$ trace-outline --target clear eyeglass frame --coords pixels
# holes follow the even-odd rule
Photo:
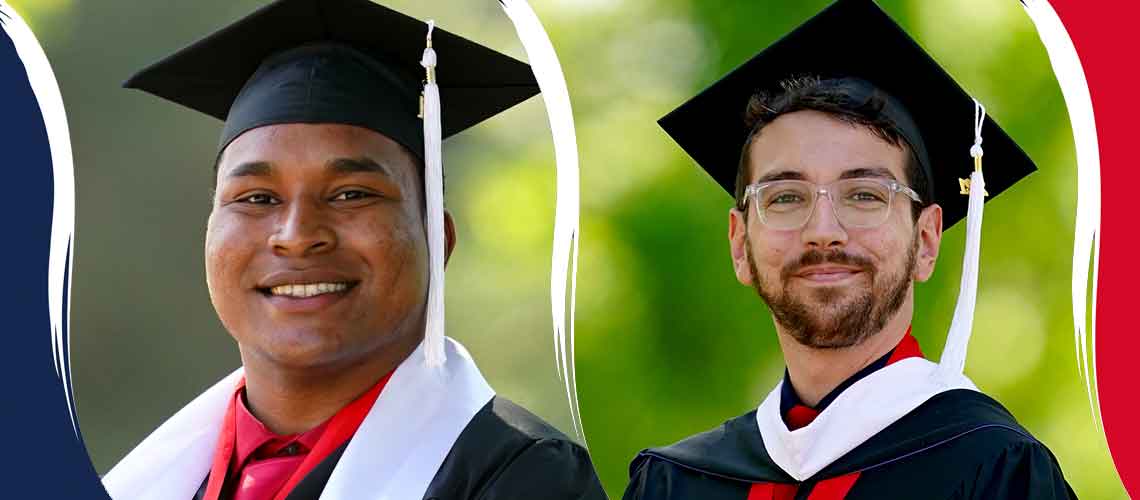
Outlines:
[[[921,197],[911,188],[891,179],[869,178],[865,177],[844,179],[823,185],[801,180],[780,180],[757,183],[746,187],[744,194],[745,210],[750,201],[754,206],[759,219],[770,228],[780,230],[793,230],[803,228],[814,214],[820,195],[826,196],[831,204],[833,214],[843,227],[848,228],[871,229],[882,225],[889,217],[896,193],[901,193],[917,203],[922,203]],[[805,207],[796,207],[796,212],[778,213],[767,208],[761,201],[763,193],[782,188],[792,193],[809,194]],[[877,186],[883,188],[887,198],[881,206],[870,210],[856,208],[855,204],[842,199],[836,200],[835,193],[843,193],[860,186],[866,187]],[[803,191],[794,191],[798,187]]]

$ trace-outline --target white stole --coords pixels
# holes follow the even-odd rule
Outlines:
[[[449,338],[446,343],[447,361],[441,368],[426,367],[422,343],[395,371],[344,451],[320,498],[324,500],[405,500],[422,498],[455,441],[476,413],[492,399],[494,392],[482,376],[467,351],[457,342]],[[224,416],[242,371],[238,369],[196,398],[153,432],[102,478],[104,486],[114,500],[190,500],[198,490],[209,472]]]
[[[900,360],[870,374],[847,388],[808,425],[795,431],[788,430],[780,413],[780,399],[783,382],[777,385],[758,408],[756,418],[765,448],[775,464],[798,481],[806,480],[936,395],[954,389],[978,390],[964,374],[946,374],[938,370],[939,365],[924,359],[915,357]]]

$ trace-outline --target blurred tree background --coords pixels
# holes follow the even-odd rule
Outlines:
[[[608,492],[618,498],[625,485],[627,461],[644,447],[670,443],[753,409],[783,373],[769,313],[750,289],[735,283],[725,240],[729,199],[654,123],[658,118],[828,4],[826,0],[532,0],[559,52],[573,97],[582,159],[582,223],[576,347],[582,412],[590,450]],[[202,253],[219,122],[118,85],[132,72],[260,6],[262,1],[9,0],[33,25],[53,64],[69,114],[75,157],[78,214],[72,314],[72,365],[83,435],[97,470],[104,473],[137,442],[192,397],[239,364],[235,347],[217,320],[206,294]],[[1030,20],[1014,0],[881,0],[881,5],[977,97],[1038,164],[1041,170],[987,206],[979,300],[967,373],[1055,452],[1076,492],[1083,498],[1124,498],[1102,435],[1095,426],[1075,361],[1069,293],[1076,178],[1072,137],[1061,94]],[[551,355],[548,287],[554,187],[552,146],[541,100],[534,99],[446,143],[449,206],[458,221],[459,244],[448,271],[448,332],[470,348],[494,388],[571,433],[569,413]],[[523,59],[513,27],[492,0],[385,0],[385,4]],[[930,357],[940,353],[958,290],[964,227],[956,227],[945,234],[940,265],[932,281],[918,286],[914,333]]]

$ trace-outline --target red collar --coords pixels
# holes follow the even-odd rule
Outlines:
[[[302,439],[311,441],[310,450],[301,464],[275,496],[275,500],[283,500],[293,488],[318,464],[351,438],[371,409],[390,377],[390,371],[370,389],[340,410],[326,422],[311,430],[284,441],[283,446]],[[239,452],[254,442],[255,438],[238,442],[238,408],[245,409],[240,397],[246,384],[243,376],[235,389],[235,395],[226,411],[221,430],[203,500],[218,500],[230,470],[230,466],[239,455],[243,459],[256,450],[257,446],[243,454]],[[273,438],[278,437],[247,412],[248,416]],[[243,461],[237,461],[236,467],[240,467]],[[243,423],[242,431],[247,429]]]
[[[278,435],[269,429],[249,411],[244,401],[244,390],[237,390],[232,404],[236,406],[235,437],[235,460],[230,463],[230,475],[238,472],[247,462],[252,454],[260,449],[257,459],[267,458],[276,454],[293,444],[298,445],[302,453],[312,450],[327,427],[331,419],[306,432],[285,436]]]
[[[883,356],[841,383],[827,395],[814,407],[809,407],[801,403],[790,382],[790,378],[785,373],[785,379],[781,395],[781,409],[785,422],[790,430],[794,430],[804,427],[813,421],[816,416],[842,392],[859,380],[886,366],[907,358],[916,357],[920,358],[924,357],[917,341],[911,334],[911,329],[909,326],[904,336],[889,354]]]
[[[885,365],[889,365],[901,360],[913,357],[923,358],[924,356],[916,339],[912,336],[910,327],[908,327],[907,332],[894,349],[887,361]]]

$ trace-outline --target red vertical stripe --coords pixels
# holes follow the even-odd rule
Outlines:
[[[1140,336],[1135,335],[1136,285],[1140,270],[1135,264],[1135,251],[1140,238],[1136,230],[1136,186],[1140,185],[1140,169],[1135,168],[1136,150],[1136,118],[1140,113],[1140,102],[1136,98],[1137,66],[1124,61],[1134,61],[1140,38],[1135,34],[1136,20],[1140,18],[1140,2],[1125,0],[1087,1],[1083,0],[1050,0],[1069,34],[1083,66],[1094,110],[1100,157],[1101,190],[1100,261],[1097,271],[1095,360],[1096,382],[1104,430],[1115,465],[1127,491],[1133,497],[1140,497],[1140,429],[1134,421],[1140,405],[1136,396],[1136,358],[1140,348]],[[1088,404],[1078,399],[1068,402],[1073,405]]]
[[[773,487],[774,487],[773,483],[756,483],[751,486],[746,500],[772,500],[774,494]]]
[[[755,483],[751,486],[747,500],[794,500],[799,485],[794,484],[769,483]]]
[[[231,396],[229,405],[225,414],[219,438],[210,472],[204,499],[215,500],[220,497],[221,491],[228,473],[229,464],[234,453],[236,440],[236,408],[233,402],[233,396]],[[245,386],[244,376],[237,385],[237,390]]]
[[[852,488],[860,476],[860,472],[853,473],[833,478],[819,482],[813,489],[807,500],[842,500]]]

